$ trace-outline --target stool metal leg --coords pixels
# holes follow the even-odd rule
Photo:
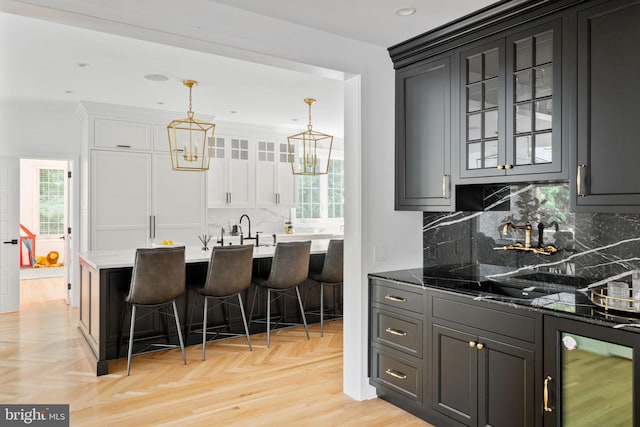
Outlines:
[[[270,305],[271,305],[270,290],[271,289],[267,288],[267,328],[267,347],[270,348],[270,316],[271,312]]]
[[[173,311],[174,313],[177,330],[178,336],[185,366],[187,363],[186,356],[182,334],[179,318],[175,300],[173,300],[172,303]]]
[[[321,333],[321,338],[323,335],[323,330],[324,310],[324,283],[320,282],[320,307]]]
[[[128,351],[127,370],[127,374],[129,377],[130,373],[130,367],[132,354],[133,342],[135,323],[136,310],[136,306],[132,304],[131,317],[130,333]]]
[[[204,298],[204,307],[203,320],[202,341],[202,359],[204,362],[205,358],[206,347],[207,335],[207,323],[208,303],[208,299],[205,295]]]
[[[310,339],[306,318],[304,311],[304,309],[298,286],[295,287],[295,288],[300,308],[302,317],[304,324],[306,335],[308,340]]]
[[[246,317],[243,305],[242,299],[240,293],[236,294],[238,295],[239,304],[242,316],[242,317],[249,348],[249,350],[252,351],[252,348],[250,336],[246,319]]]

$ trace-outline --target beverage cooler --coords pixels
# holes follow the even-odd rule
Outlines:
[[[640,427],[640,334],[610,327],[584,323],[562,318],[553,318],[549,316],[545,320],[545,352],[543,384],[543,398],[544,426],[585,427]]]

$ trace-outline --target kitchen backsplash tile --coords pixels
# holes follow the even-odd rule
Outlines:
[[[447,213],[423,213],[423,258],[425,267],[474,263],[504,267],[515,270],[534,270],[582,276],[594,283],[619,280],[631,283],[632,270],[640,268],[640,214],[613,214],[571,213],[569,207],[569,184],[531,184],[527,185],[507,185],[493,188],[490,195],[492,199],[483,211],[462,211]],[[503,225],[508,222],[520,226],[528,222],[532,225],[531,246],[538,246],[539,235],[538,224],[543,223],[542,246],[553,245],[559,251],[551,255],[535,254],[531,252],[494,249],[519,242],[525,243],[525,230],[512,231],[503,235]]]

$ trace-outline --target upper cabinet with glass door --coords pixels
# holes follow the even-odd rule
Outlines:
[[[460,179],[491,177],[491,181],[566,179],[566,167],[563,174],[563,163],[567,163],[562,149],[561,126],[561,46],[560,21],[556,21],[463,51],[460,56],[462,72],[461,106],[463,110],[461,125],[461,144]],[[483,179],[474,179],[473,181],[490,181]]]

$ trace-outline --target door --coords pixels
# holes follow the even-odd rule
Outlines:
[[[544,325],[544,346],[545,350],[544,371],[545,391],[544,395],[548,396],[544,403],[544,426],[585,427],[615,426],[626,427],[638,426],[640,422],[640,357],[640,341],[636,332],[615,329],[551,316],[545,316]]]
[[[19,159],[0,157],[0,312],[15,311],[19,309],[19,213],[20,209],[19,202]]]
[[[396,77],[396,112],[397,116],[396,155],[396,183],[395,208],[399,210],[421,210],[425,207],[432,206],[439,210],[450,210],[452,204],[450,193],[451,110],[450,105],[451,92],[450,57],[445,57],[399,71]]]
[[[155,228],[154,233],[156,243],[169,240],[189,246],[199,245],[198,236],[204,232],[203,227],[206,227],[206,192],[205,185],[206,173],[197,171],[178,171],[172,170],[170,157],[167,155],[153,154],[153,163],[152,167],[153,173],[152,185],[153,189],[153,211]]]
[[[432,405],[435,410],[465,425],[477,426],[477,388],[478,380],[477,365],[478,355],[474,347],[477,340],[477,336],[455,329],[433,324],[433,362]]]
[[[638,107],[640,56],[636,55],[640,38],[640,1],[619,0],[606,2],[578,13],[578,42],[576,71],[578,92],[576,105],[578,114],[577,141],[577,162],[572,167],[572,207],[577,211],[617,212],[638,212],[640,208],[640,175],[638,167],[640,152],[637,129]]]

